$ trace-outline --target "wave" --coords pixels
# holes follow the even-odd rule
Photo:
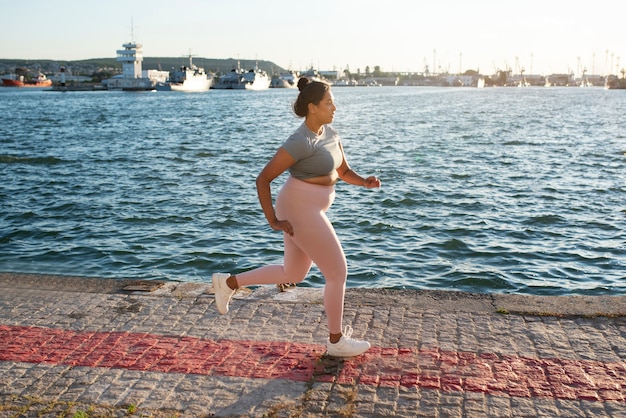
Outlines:
[[[41,165],[53,165],[67,162],[65,160],[55,157],[51,156],[43,157],[22,157],[7,155],[0,155],[0,164],[18,164]]]

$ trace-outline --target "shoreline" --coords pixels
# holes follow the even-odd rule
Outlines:
[[[448,290],[346,288],[346,305],[374,306],[402,302],[406,307],[422,310],[437,310],[449,312],[476,312],[514,315],[564,317],[626,317],[626,295],[602,295],[598,296],[570,295],[549,296],[541,295],[486,293],[476,293]],[[128,294],[184,298],[189,297],[212,296],[211,283],[99,278],[92,277],[0,272],[0,288],[22,289],[26,291],[36,290],[89,293]],[[322,288],[296,287],[280,293],[275,286],[260,286],[254,290],[243,288],[237,294],[234,299],[245,299],[254,301],[269,300],[287,302],[305,301],[311,303],[322,303]]]

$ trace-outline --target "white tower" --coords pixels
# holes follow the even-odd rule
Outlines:
[[[122,62],[123,74],[123,78],[142,78],[142,62],[143,58],[142,45],[134,42],[130,42],[123,45],[124,49],[122,50],[117,50],[117,61]]]

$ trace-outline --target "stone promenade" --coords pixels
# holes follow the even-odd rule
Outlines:
[[[437,291],[348,289],[344,323],[353,325],[355,337],[369,340],[373,347],[363,356],[341,360],[325,356],[326,325],[320,289],[300,287],[281,293],[273,286],[239,291],[227,316],[217,314],[210,285],[197,283],[151,282],[0,273],[0,417],[390,417],[626,417],[626,296],[570,297],[546,297],[474,294]]]

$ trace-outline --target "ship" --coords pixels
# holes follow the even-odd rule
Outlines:
[[[235,89],[244,88],[243,83],[243,75],[241,69],[232,69],[231,71],[219,77],[218,82],[211,87],[214,89]]]
[[[299,77],[297,73],[293,71],[286,72],[282,72],[277,75],[271,79],[270,87],[275,88],[296,88]]]
[[[52,80],[48,78],[45,74],[40,72],[34,77],[25,77],[24,74],[16,75],[12,77],[2,78],[2,85],[6,87],[48,87],[52,86]]]
[[[183,66],[178,70],[174,70],[170,71],[168,79],[166,82],[157,83],[156,88],[157,91],[174,91],[195,92],[208,91],[212,84],[212,77],[207,74],[203,68],[200,68],[194,65],[192,61],[192,56],[190,53],[189,58],[189,66]]]
[[[265,71],[261,70],[256,66],[255,69],[251,69],[243,75],[244,84],[244,88],[248,90],[265,90],[269,88],[271,79]]]
[[[221,76],[216,84],[211,88],[216,89],[235,89],[258,90],[264,90],[269,89],[271,79],[266,72],[256,67],[247,71],[242,71],[238,64],[238,67],[230,72]]]
[[[622,73],[622,78],[618,78],[618,75],[609,74],[603,77],[603,85],[605,90],[614,89],[626,89],[626,79]],[[600,85],[599,81],[596,85]]]

